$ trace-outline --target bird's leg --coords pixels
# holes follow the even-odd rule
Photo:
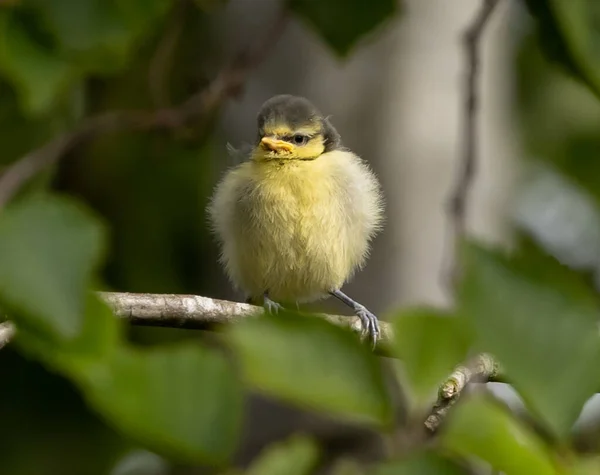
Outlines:
[[[340,290],[336,289],[330,292],[330,294],[338,299],[351,308],[360,319],[362,324],[363,330],[370,338],[374,349],[380,334],[380,330],[378,320],[376,316],[362,305],[349,297]]]
[[[266,311],[270,313],[274,314],[278,313],[279,310],[283,310],[283,309],[282,305],[270,299],[267,291],[263,295],[263,304]]]

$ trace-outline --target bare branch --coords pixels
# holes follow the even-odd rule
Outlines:
[[[108,292],[98,292],[99,296],[108,304],[116,315],[137,326],[168,327],[186,329],[208,329],[219,325],[239,322],[249,317],[259,315],[264,311],[262,307],[236,302],[214,299],[207,297],[192,295],[130,293]],[[318,314],[333,324],[350,328],[358,333],[362,332],[361,320],[355,316],[332,315]],[[6,344],[15,334],[14,324],[5,321],[0,328],[0,348]],[[381,321],[381,335],[380,344],[391,341],[393,334],[391,326]]]
[[[14,336],[16,332],[16,326],[11,322],[4,322],[0,324],[0,349],[4,347]]]
[[[465,96],[463,115],[463,150],[457,178],[448,203],[448,224],[449,230],[447,242],[447,255],[443,271],[443,280],[452,291],[461,275],[457,263],[459,246],[466,233],[466,225],[468,200],[477,169],[478,161],[478,122],[479,104],[480,50],[482,37],[493,13],[500,0],[483,0],[481,7],[463,34],[463,40],[466,63]]]
[[[80,144],[96,135],[127,130],[146,130],[179,128],[199,119],[202,126],[206,120],[212,116],[223,102],[230,97],[238,96],[248,76],[265,58],[285,29],[288,16],[284,10],[275,20],[274,24],[264,37],[258,41],[256,45],[244,50],[205,88],[192,95],[177,107],[155,110],[112,111],[85,119],[75,129],[60,136],[38,149],[29,153],[7,168],[0,178],[0,209],[8,202],[26,181],[42,170],[58,161],[63,156]]]
[[[425,421],[425,428],[431,433],[435,432],[443,421],[451,407],[456,403],[469,383],[484,383],[494,381],[499,381],[501,378],[499,365],[490,354],[479,354],[474,361],[466,366],[458,366],[455,370],[440,387],[438,394],[438,398],[430,414]]]

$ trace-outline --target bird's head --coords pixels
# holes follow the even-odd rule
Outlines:
[[[257,117],[258,133],[258,138],[256,146],[252,155],[254,160],[260,161],[281,160],[313,160],[319,157],[324,153],[341,147],[339,134],[326,118],[305,98],[289,95],[277,95],[266,101],[262,106]]]

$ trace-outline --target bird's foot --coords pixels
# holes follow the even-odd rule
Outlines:
[[[378,318],[364,306],[360,304],[356,304],[354,308],[355,313],[361,321],[362,326],[363,330],[362,335],[363,338],[369,338],[373,349],[375,349],[380,336],[380,329],[379,325]]]
[[[267,312],[271,314],[276,314],[281,310],[283,310],[283,306],[280,304],[272,300],[266,295],[264,295],[264,299],[263,304],[266,312]]]

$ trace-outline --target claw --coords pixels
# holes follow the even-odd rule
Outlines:
[[[358,316],[361,321],[362,331],[362,338],[369,337],[373,351],[375,348],[380,335],[379,323],[377,317],[364,306],[350,298],[339,289],[335,289],[329,292],[332,295],[354,310],[355,315]]]
[[[380,331],[379,324],[377,317],[363,306],[359,304],[356,306],[355,311],[356,315],[360,318],[362,324],[363,330],[363,338],[368,337],[371,342],[372,349],[375,349],[378,340],[380,335]]]
[[[283,310],[283,306],[280,304],[271,300],[266,294],[264,297],[264,307],[267,312],[272,314],[276,314],[281,310]]]

